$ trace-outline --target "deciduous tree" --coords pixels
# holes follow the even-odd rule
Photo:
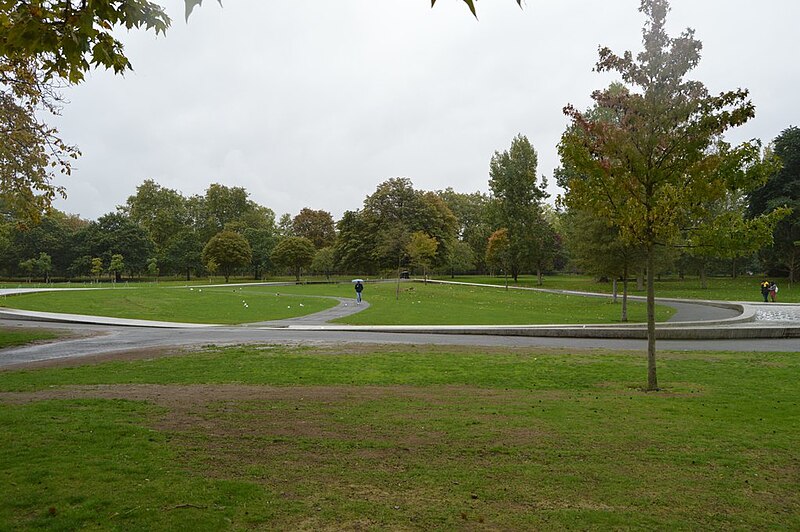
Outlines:
[[[773,171],[764,185],[753,191],[749,196],[748,212],[752,218],[786,207],[792,210],[791,214],[780,221],[774,229],[774,245],[764,250],[762,256],[767,270],[787,272],[791,282],[796,282],[800,277],[800,128],[793,126],[781,132],[772,143],[774,154],[780,159],[781,166]]]
[[[220,271],[224,277],[226,283],[229,282],[229,278],[236,270],[249,265],[252,259],[252,251],[246,238],[240,234],[232,231],[221,231],[209,240],[202,252],[202,260],[205,265],[213,264],[215,270]]]
[[[363,225],[365,232],[361,237],[362,241],[371,244],[371,257],[379,268],[392,268],[396,266],[399,257],[405,254],[405,247],[411,234],[420,230],[438,241],[437,254],[433,264],[443,263],[448,251],[456,239],[458,223],[454,215],[436,193],[415,190],[409,178],[392,178],[378,185],[376,191],[364,200],[364,209],[358,213],[363,217]]]
[[[130,217],[130,219],[145,229],[155,245],[156,251],[162,257],[171,239],[184,230],[190,222],[186,199],[177,191],[163,187],[149,178],[136,188],[136,194],[128,197],[125,206],[121,207],[120,211]]]
[[[114,282],[120,282],[122,273],[125,268],[124,257],[120,254],[113,254],[110,261],[109,266],[109,272],[114,276]]]
[[[476,261],[474,252],[471,246],[467,243],[462,241],[457,241],[448,255],[447,260],[446,267],[452,278],[457,273],[463,274],[474,270]]]
[[[101,276],[105,270],[104,267],[103,260],[99,257],[92,257],[90,263],[90,272],[96,282],[99,282]]]
[[[334,255],[337,266],[342,270],[360,274],[367,273],[374,273],[376,265],[372,255],[375,244],[375,235],[371,234],[370,223],[361,211],[346,211],[337,223],[338,234],[334,248]]]
[[[618,229],[605,219],[599,218],[590,212],[571,208],[565,216],[565,222],[567,243],[573,263],[583,271],[601,277],[607,277],[612,280],[614,301],[617,301],[617,279],[623,280],[621,322],[628,322],[628,280],[630,273],[637,271],[644,259],[644,255],[639,247],[624,240],[620,237]]]
[[[155,258],[150,258],[147,263],[147,273],[152,277],[156,278],[157,282],[160,271],[158,265],[158,260]]]
[[[163,254],[163,262],[168,272],[185,274],[185,280],[190,281],[192,271],[198,273],[203,269],[202,254],[204,246],[197,231],[193,228],[189,227],[178,233],[170,240]]]
[[[147,261],[153,255],[154,247],[146,231],[128,217],[120,213],[110,213],[100,217],[97,221],[92,222],[77,234],[75,238],[76,256],[85,255],[102,258],[104,262],[109,263],[113,255],[119,254],[125,257],[126,269],[131,273],[136,274],[146,271]]]
[[[422,267],[424,280],[427,281],[427,271],[430,267],[436,255],[438,244],[436,239],[421,231],[416,231],[410,235],[409,241],[406,245],[406,249],[412,265]]]
[[[478,268],[481,272],[485,270],[485,256],[488,239],[492,232],[489,211],[490,197],[486,194],[481,192],[467,193],[459,193],[448,187],[447,189],[436,192],[454,215],[458,224],[457,236],[459,241],[468,244],[472,252],[473,258],[468,260],[473,264],[466,269]],[[448,260],[448,265],[455,255],[451,253]],[[464,255],[460,251],[456,253]]]
[[[258,280],[262,278],[264,271],[272,269],[271,254],[278,240],[275,228],[273,223],[272,228],[246,228],[241,232],[248,241],[252,250],[252,265],[254,278]]]
[[[686,252],[700,263],[701,287],[707,289],[706,262],[715,259],[727,259],[733,262],[732,277],[737,277],[736,260],[742,257],[750,256],[764,248],[771,248],[773,244],[773,232],[777,224],[789,214],[790,208],[780,207],[768,213],[754,217],[747,216],[745,199],[742,194],[730,192],[723,197],[709,204],[704,218],[695,220],[692,229],[687,233]]]
[[[505,279],[505,288],[508,289],[508,271],[510,267],[511,259],[511,245],[507,228],[501,228],[492,233],[488,241],[486,253],[486,262],[494,269],[499,269],[503,271]]]
[[[16,61],[5,57],[0,57],[0,199],[5,209],[24,222],[38,222],[40,215],[49,210],[55,197],[65,197],[65,189],[52,183],[56,173],[70,175],[72,161],[79,156],[79,150],[63,141],[55,128],[46,124],[41,117],[50,114],[58,114],[59,108],[57,95],[51,85],[42,81],[33,61],[27,60]]]
[[[642,0],[640,10],[647,18],[643,32],[643,51],[636,56],[628,51],[620,57],[607,48],[601,48],[595,70],[617,72],[626,87],[625,91],[597,90],[592,96],[596,106],[614,114],[614,120],[599,119],[568,105],[563,112],[571,119],[571,126],[563,136],[559,148],[562,158],[574,165],[580,175],[569,183],[570,189],[565,198],[568,206],[586,210],[612,222],[626,241],[641,245],[646,253],[647,272],[648,390],[657,390],[654,285],[656,246],[671,244],[709,203],[723,196],[727,190],[744,189],[758,185],[756,162],[761,148],[751,142],[733,148],[720,139],[726,130],[742,124],[754,116],[754,108],[743,89],[710,95],[702,83],[685,78],[699,62],[701,45],[691,29],[674,38],[667,35],[664,27],[669,6],[667,0]]]
[[[292,220],[292,230],[293,236],[305,237],[312,242],[317,249],[319,249],[333,245],[336,237],[334,221],[330,213],[323,210],[315,210],[307,208],[303,208]]]
[[[29,284],[32,279],[32,275],[36,268],[36,258],[30,258],[25,260],[18,263],[19,268],[26,277]]]
[[[315,272],[324,274],[328,281],[335,268],[335,257],[333,247],[323,247],[325,248],[318,249],[315,254],[310,268]]]
[[[291,269],[295,276],[296,281],[300,282],[300,276],[303,269],[309,267],[313,261],[316,250],[309,239],[302,237],[287,237],[278,242],[271,255],[272,260],[275,264]]]
[[[548,195],[546,191],[546,180],[537,181],[537,153],[526,137],[520,134],[513,138],[510,149],[501,153],[496,151],[490,162],[490,177],[489,184],[493,198],[491,207],[495,227],[506,228],[509,245],[509,261],[508,266],[515,281],[523,270],[531,265],[537,254],[543,258],[546,251],[542,246],[546,245],[547,236],[544,232],[546,228],[542,223],[541,203]]]

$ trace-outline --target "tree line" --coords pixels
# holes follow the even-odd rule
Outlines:
[[[544,272],[563,271],[587,273],[612,281],[634,279],[642,284],[647,267],[645,247],[621,237],[621,231],[585,208],[569,204],[569,197],[560,197],[555,208],[547,203],[546,180],[537,173],[537,152],[525,136],[517,135],[507,150],[495,152],[489,163],[489,193],[417,190],[409,178],[391,178],[379,184],[358,209],[346,211],[338,221],[327,211],[304,208],[293,216],[287,213],[277,218],[274,211],[251,200],[245,188],[211,184],[203,195],[187,196],[146,179],[122,205],[93,221],[53,209],[35,223],[14,217],[7,208],[0,229],[0,271],[5,278],[47,281],[51,279],[113,279],[167,276],[189,279],[204,275],[243,276],[260,279],[268,275],[340,274],[392,276],[409,268],[421,275],[434,271],[441,275],[476,273],[509,275],[535,274],[541,284]],[[653,266],[656,273],[736,275],[742,271],[762,271],[796,280],[800,255],[800,218],[795,214],[800,195],[800,128],[791,127],[782,132],[761,156],[776,159],[764,184],[746,194],[725,193],[713,206],[713,219],[699,220],[671,243],[657,248]],[[576,170],[564,164],[556,173],[556,180],[567,188]]]
[[[570,122],[558,146],[562,163],[555,176],[565,192],[557,201],[561,210],[553,214],[544,204],[544,182],[536,179],[536,152],[524,136],[515,137],[509,150],[495,153],[490,164],[490,195],[416,191],[408,178],[389,179],[365,199],[362,209],[347,212],[330,231],[329,214],[308,210],[323,219],[333,239],[315,244],[296,217],[284,214],[276,224],[273,211],[250,201],[245,190],[213,184],[205,195],[189,198],[146,181],[127,204],[91,223],[53,212],[39,225],[40,214],[49,212],[54,198],[66,192],[51,181],[56,171],[68,174],[79,149],[64,142],[42,117],[59,111],[59,85],[79,83],[91,66],[104,66],[120,74],[131,67],[122,45],[112,33],[114,27],[145,28],[162,34],[171,22],[159,4],[143,0],[100,0],[93,2],[58,0],[50,2],[7,1],[0,8],[0,210],[5,216],[0,237],[6,274],[113,274],[172,271],[221,273],[227,279],[240,268],[251,267],[256,278],[271,268],[290,268],[298,278],[304,267],[374,273],[410,265],[423,269],[498,270],[515,278],[525,271],[535,271],[541,283],[543,270],[556,267],[564,255],[584,270],[622,280],[625,295],[630,271],[640,271],[647,290],[648,390],[656,390],[654,276],[667,268],[697,268],[703,278],[720,261],[730,262],[732,273],[755,265],[771,273],[785,273],[795,282],[800,254],[797,213],[797,127],[786,128],[766,150],[757,139],[734,146],[725,140],[726,132],[747,122],[756,114],[746,88],[711,94],[703,83],[688,77],[700,60],[702,45],[690,28],[673,38],[666,31],[668,0],[641,0],[639,11],[645,15],[641,52],[617,54],[601,46],[595,71],[617,73],[620,81],[592,93],[593,107],[582,111],[569,104],[563,110]],[[176,208],[174,213],[139,205],[143,189]],[[41,241],[58,234],[63,237],[48,253]],[[52,233],[23,232],[27,224],[43,231],[49,223]],[[185,0],[186,17],[201,0]],[[474,14],[474,1],[462,0]]]

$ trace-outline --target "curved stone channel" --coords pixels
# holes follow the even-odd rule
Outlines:
[[[800,306],[796,305],[772,304],[768,305],[753,305],[756,309],[755,320],[759,322],[764,322],[786,324],[792,324],[796,325],[800,324]]]

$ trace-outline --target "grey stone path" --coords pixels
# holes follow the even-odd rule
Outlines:
[[[244,324],[245,327],[262,327],[266,326],[273,327],[308,326],[323,325],[335,319],[351,315],[362,311],[370,307],[368,302],[364,300],[359,304],[352,298],[327,297],[330,299],[335,299],[340,302],[337,306],[315,313],[288,319]]]

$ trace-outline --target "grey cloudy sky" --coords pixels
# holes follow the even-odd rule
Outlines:
[[[539,153],[539,173],[548,177],[552,194],[559,192],[550,178],[558,163],[556,146],[567,122],[561,110],[566,103],[588,108],[592,90],[604,87],[615,78],[592,72],[599,44],[619,52],[640,50],[643,16],[638,12],[639,0],[528,0],[521,11],[513,0],[478,1],[479,21],[474,20],[461,0],[439,0],[432,10],[428,0],[224,0],[224,8],[209,0],[183,23],[183,0],[161,1],[174,21],[165,38],[139,31],[121,35],[135,70],[122,77],[96,70],[83,84],[65,91],[69,102],[57,123],[64,138],[83,150],[72,175],[56,181],[67,188],[68,200],[56,202],[59,209],[93,219],[115,209],[147,178],[187,195],[202,194],[212,182],[247,188],[253,200],[280,213],[296,214],[303,207],[328,210],[338,219],[345,210],[356,210],[380,182],[392,177],[410,177],[416,189],[437,190],[450,186],[461,192],[488,191],[488,163],[494,151],[507,149],[516,133],[527,135]],[[768,142],[789,125],[800,125],[800,70],[795,59],[800,2],[791,0],[672,0],[668,26],[672,36],[691,26],[703,44],[703,60],[691,76],[704,82],[712,92],[748,87],[757,110],[755,119],[728,136],[734,142],[756,137]]]

